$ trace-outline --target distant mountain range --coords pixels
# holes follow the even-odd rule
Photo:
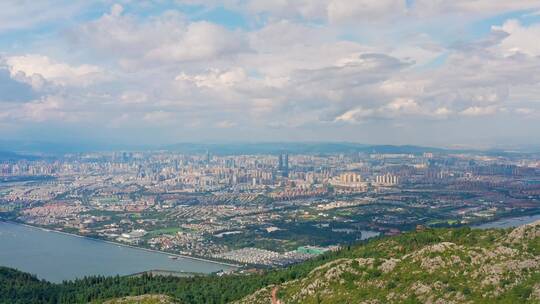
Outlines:
[[[319,143],[302,143],[266,142],[264,143],[236,143],[214,144],[196,144],[186,143],[164,146],[164,150],[175,151],[185,153],[203,153],[207,151],[212,153],[225,155],[244,154],[276,154],[280,153],[303,154],[319,154],[342,153],[394,153],[421,154],[425,152],[444,152],[449,150],[437,148],[426,147],[407,145],[403,146],[385,145],[370,145],[354,143],[327,143],[323,142]]]
[[[24,155],[12,152],[6,151],[0,151],[0,161],[12,161],[25,160],[34,160],[39,158],[39,157],[31,155]]]
[[[52,142],[30,141],[6,140],[0,140],[0,151],[10,151],[22,154],[60,155],[71,153],[80,153],[106,151],[133,151],[148,150],[155,147],[136,145],[131,146],[114,144],[91,143],[87,142],[57,143]]]
[[[517,150],[513,152],[498,149],[488,150],[458,149],[450,149],[409,145],[373,145],[344,142],[262,142],[212,143],[181,143],[169,145],[132,145],[110,144],[30,142],[22,141],[0,141],[0,156],[0,160],[29,158],[28,156],[20,157],[24,155],[58,156],[68,153],[78,153],[124,151],[168,151],[189,154],[200,154],[208,152],[219,155],[260,154],[275,154],[282,153],[299,154],[374,153],[405,154],[412,154],[419,155],[425,152],[444,153],[463,153],[470,152],[497,155],[506,155],[515,153],[536,152],[540,150]]]
[[[387,145],[370,145],[355,143],[340,142],[336,143],[320,142],[306,142],[294,143],[290,142],[230,143],[181,143],[169,145],[122,145],[79,143],[73,143],[69,144],[63,143],[35,142],[15,141],[0,141],[0,151],[12,151],[25,154],[34,154],[38,153],[47,154],[54,154],[77,153],[107,151],[144,151],[161,150],[185,153],[204,153],[208,151],[215,154],[227,155],[242,154],[254,154],[301,153],[313,154],[346,153],[364,152],[369,153],[404,153],[419,154],[427,151],[436,152],[442,152],[446,151],[445,149],[416,146],[410,145],[401,146]]]

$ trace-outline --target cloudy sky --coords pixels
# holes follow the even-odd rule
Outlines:
[[[272,141],[349,141],[367,143],[410,144],[477,147],[540,144],[540,0],[157,0],[153,1],[1,0],[0,5],[0,138],[60,142],[95,142],[161,144],[181,142]]]

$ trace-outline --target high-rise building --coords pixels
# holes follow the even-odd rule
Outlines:
[[[288,177],[289,175],[289,161],[288,154],[284,154],[283,157],[283,161],[282,176],[284,177]]]
[[[382,185],[390,186],[391,185],[396,185],[399,183],[399,179],[398,176],[387,173],[387,174],[376,176],[375,181],[377,184]]]
[[[288,177],[289,173],[289,163],[288,154],[286,153],[281,153],[278,157],[278,172],[284,177]]]
[[[343,173],[345,174],[341,174],[339,177],[340,182],[345,183],[357,183],[361,182],[361,176],[357,174],[353,173]]]

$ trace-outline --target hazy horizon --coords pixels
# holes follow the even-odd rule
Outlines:
[[[535,154],[540,153],[540,145],[509,145],[487,146],[450,145],[442,146],[431,145],[391,144],[382,143],[378,144],[340,141],[305,141],[301,142],[285,141],[221,141],[181,142],[166,144],[131,144],[96,142],[74,142],[6,141],[0,140],[0,159],[20,159],[33,156],[54,157],[72,154],[130,152],[155,153],[159,151],[192,155],[210,153],[214,155],[275,155],[280,153],[301,154],[321,154],[325,155],[334,154],[368,153],[397,154],[412,154],[419,155],[429,152],[446,154],[451,153],[486,153],[490,155],[506,155],[506,153],[529,154]]]

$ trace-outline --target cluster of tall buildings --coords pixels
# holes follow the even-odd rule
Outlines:
[[[362,182],[362,179],[360,175],[355,173],[344,173],[343,175],[342,173],[339,177],[340,182],[345,183],[357,183]]]
[[[376,184],[389,186],[392,185],[397,185],[399,182],[399,177],[395,175],[388,173],[387,174],[375,176],[375,182]]]

